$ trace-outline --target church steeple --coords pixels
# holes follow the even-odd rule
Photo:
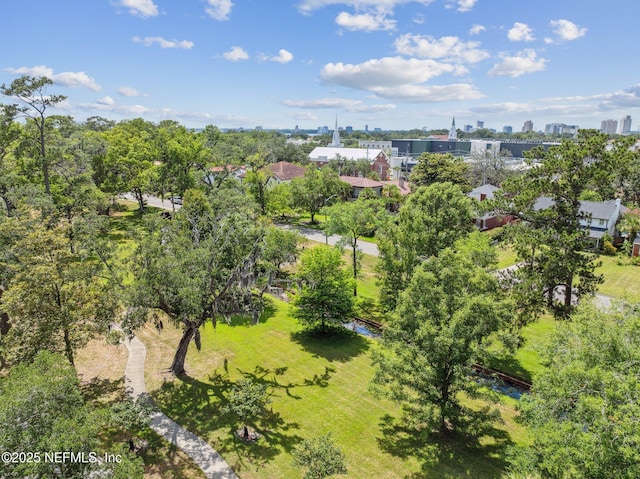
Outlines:
[[[457,140],[457,130],[455,124],[455,117],[453,117],[452,124],[450,128],[448,136],[448,140]]]
[[[338,127],[337,119],[337,115],[336,113],[335,127],[333,132],[332,141],[332,143],[328,146],[337,148],[345,146],[344,145],[344,144],[340,142],[340,137]]]

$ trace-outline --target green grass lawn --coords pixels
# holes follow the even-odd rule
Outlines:
[[[557,323],[551,315],[545,314],[539,320],[524,327],[522,333],[524,340],[523,344],[513,355],[497,347],[492,349],[492,355],[487,365],[489,367],[506,373],[517,378],[530,382],[535,374],[543,370],[540,353],[542,348],[555,329]]]
[[[612,256],[600,256],[599,260],[603,263],[595,272],[604,275],[604,283],[599,286],[598,291],[599,293],[617,298],[622,298],[627,295],[634,296],[640,295],[640,267],[628,264],[622,265],[617,264],[617,258]]]
[[[285,478],[302,476],[291,464],[291,449],[303,439],[330,432],[346,454],[349,478],[395,478],[418,477],[448,478],[461,477],[478,478],[499,476],[505,466],[503,447],[525,436],[522,429],[513,422],[514,404],[507,401],[499,405],[505,424],[477,441],[454,436],[437,442],[431,437],[421,437],[401,422],[398,407],[387,400],[374,398],[368,389],[373,373],[370,353],[377,345],[376,341],[355,335],[318,338],[305,335],[298,324],[288,317],[287,303],[275,302],[259,325],[252,326],[240,318],[230,325],[220,323],[215,330],[209,324],[202,330],[202,348],[199,352],[192,345],[187,357],[187,377],[176,379],[164,372],[170,362],[180,333],[169,326],[159,335],[153,328],[147,328],[139,334],[148,349],[146,368],[147,386],[156,402],[168,415],[209,441],[232,466],[241,478]],[[232,436],[239,423],[231,417],[219,414],[233,381],[246,377],[268,385],[272,400],[270,413],[252,425],[264,435],[257,444],[248,445]]]

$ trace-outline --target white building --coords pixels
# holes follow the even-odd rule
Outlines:
[[[619,133],[623,135],[627,135],[630,134],[631,130],[631,124],[632,120],[629,114],[620,120],[619,127]]]
[[[618,123],[617,121],[612,119],[607,119],[609,120],[604,120],[601,122],[601,126],[600,130],[602,133],[609,134],[615,134],[617,131]]]

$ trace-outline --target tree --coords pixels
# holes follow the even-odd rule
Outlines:
[[[412,188],[416,188],[420,186],[428,186],[434,183],[441,183],[448,182],[458,185],[465,192],[471,191],[471,186],[469,180],[469,165],[461,158],[448,153],[431,153],[425,152],[418,157],[418,162],[414,167],[409,178]]]
[[[525,174],[506,181],[503,186],[499,203],[502,210],[518,217],[521,221],[509,228],[511,241],[522,265],[516,272],[517,282],[527,285],[525,312],[534,317],[543,306],[545,298],[557,317],[568,318],[573,308],[575,299],[592,295],[603,277],[594,272],[597,265],[595,255],[584,251],[588,241],[588,231],[582,227],[581,223],[589,220],[581,209],[581,195],[594,182],[610,178],[610,171],[615,167],[620,155],[626,155],[626,150],[615,143],[611,149],[607,146],[607,136],[591,130],[581,130],[576,141],[564,140],[560,145],[549,148],[546,152],[539,148],[529,151],[530,157],[542,159],[537,163],[531,163],[531,167]],[[531,295],[531,287],[537,287],[535,295]],[[555,299],[555,294],[560,295],[560,302]]]
[[[531,431],[533,438],[531,446],[519,448],[514,466],[514,470],[538,473],[543,477],[556,478],[588,478],[601,477],[634,478],[640,476],[640,390],[635,366],[640,360],[640,319],[638,304],[621,304],[604,312],[591,307],[580,307],[570,322],[558,325],[543,355],[545,368],[533,378],[532,394],[524,396],[519,403],[520,419]]]
[[[10,319],[11,328],[2,339],[2,348],[9,353],[8,357],[16,361],[31,361],[40,350],[63,353],[70,363],[74,364],[74,353],[96,335],[107,331],[109,323],[114,320],[119,307],[107,278],[102,276],[103,264],[95,259],[84,258],[85,251],[71,253],[65,227],[47,228],[39,224],[26,230],[12,248],[13,262],[7,266],[15,272],[6,292],[2,296],[1,310],[7,313]],[[17,219],[10,226],[19,230],[24,227]]]
[[[507,176],[509,171],[506,164],[506,159],[512,156],[510,152],[506,150],[501,151],[497,148],[493,148],[482,151],[475,151],[471,153],[470,163],[470,167],[469,171],[473,179],[473,183],[477,185],[491,184],[499,186]]]
[[[320,325],[321,329],[325,329],[328,324],[342,324],[351,320],[354,310],[354,297],[349,291],[352,285],[348,274],[343,268],[344,263],[339,249],[322,245],[307,249],[302,253],[297,275],[302,283],[301,291],[294,299],[292,316],[304,324],[310,326]]]
[[[154,140],[154,125],[139,118],[118,123],[115,127],[102,133],[102,137],[108,142],[105,154],[95,159],[99,163],[97,169],[103,173],[97,186],[103,191],[113,196],[121,193],[132,192],[137,200],[141,212],[144,208],[144,194],[151,191],[157,172],[153,162],[158,159],[157,144]]]
[[[337,234],[341,235],[343,244],[348,244],[352,249],[352,262],[354,286],[353,294],[357,297],[357,287],[356,282],[360,268],[358,241],[359,238],[365,235],[371,235],[375,230],[377,222],[375,203],[359,198],[358,200],[351,202],[338,203],[323,210],[329,219],[325,228],[325,234],[330,235]]]
[[[174,122],[165,121],[158,124],[157,139],[159,154],[158,159],[161,163],[158,174],[160,183],[163,191],[169,191],[181,197],[187,189],[195,187],[195,180],[193,172],[195,168],[205,164],[210,152],[205,145],[205,137]]]
[[[376,232],[380,254],[377,269],[379,276],[381,303],[387,310],[394,310],[399,294],[408,284],[416,266],[431,256],[436,255],[443,249],[452,246],[457,239],[466,235],[474,229],[472,202],[462,191],[459,186],[448,183],[438,183],[425,187],[419,188],[409,196],[400,209],[397,217],[391,217],[380,224]]]
[[[350,188],[348,184],[341,181],[336,173],[329,168],[316,169],[312,164],[307,167],[303,178],[294,178],[291,182],[291,190],[292,202],[300,208],[309,212],[311,216],[311,223],[315,223],[315,216],[325,204],[326,200],[333,196],[346,196]]]
[[[640,231],[640,215],[630,212],[626,212],[622,217],[618,225],[618,229],[623,233],[627,235],[627,239],[632,243]]]
[[[502,328],[509,316],[509,308],[502,298],[496,277],[475,264],[466,254],[447,249],[418,266],[406,290],[401,293],[396,310],[390,317],[383,333],[383,348],[374,358],[377,368],[374,382],[379,391],[401,404],[412,423],[429,431],[435,428],[442,433],[469,425],[480,415],[461,403],[461,393],[477,396],[479,385],[469,377],[472,364],[482,356],[491,335]]]
[[[249,437],[248,421],[258,416],[264,412],[268,404],[271,402],[264,384],[255,383],[249,379],[240,379],[233,387],[228,397],[229,404],[223,408],[223,413],[231,413],[237,416],[243,422],[243,436],[246,441]]]
[[[99,413],[84,405],[75,369],[59,355],[43,351],[33,357],[33,363],[15,365],[7,377],[0,382],[0,442],[4,451],[19,453],[42,453],[51,451],[69,451],[88,454],[98,448],[97,436],[100,431]],[[0,466],[0,476],[8,478],[39,477],[84,477],[94,465],[78,461],[55,464],[41,456],[40,461],[1,461]]]
[[[43,177],[45,193],[50,195],[50,189],[49,162],[46,153],[46,110],[51,107],[66,100],[66,97],[61,95],[50,95],[46,94],[47,87],[53,85],[53,81],[46,77],[33,77],[24,75],[14,80],[8,87],[3,84],[0,88],[0,92],[4,95],[17,98],[24,106],[13,105],[14,111],[33,121],[37,128],[38,132],[37,140],[38,144],[39,161]]]
[[[207,197],[199,190],[189,190],[185,193],[183,207],[173,215],[173,219],[153,217],[147,225],[147,233],[139,239],[137,248],[130,261],[134,281],[130,289],[129,312],[125,321],[125,331],[130,332],[147,321],[153,312],[162,311],[176,325],[184,329],[169,370],[178,375],[183,374],[187,350],[192,340],[199,346],[199,328],[209,320],[215,325],[219,318],[229,319],[232,314],[252,314],[256,323],[263,306],[252,290],[263,270],[258,267],[264,245],[264,229],[255,219],[255,206],[250,199],[234,190],[216,189]]]
[[[306,468],[304,479],[323,479],[338,474],[347,474],[347,470],[345,457],[339,447],[335,445],[330,433],[325,435],[305,440],[293,450],[293,465],[297,467]]]

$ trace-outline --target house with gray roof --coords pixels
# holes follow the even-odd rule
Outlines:
[[[612,238],[616,238],[616,225],[620,216],[629,210],[621,204],[620,198],[607,201],[580,201],[580,214],[585,217],[580,220],[580,224],[583,229],[587,229],[590,237],[597,245],[606,233]],[[546,197],[540,197],[534,205],[534,209],[537,210],[550,208],[554,203],[552,198]]]

